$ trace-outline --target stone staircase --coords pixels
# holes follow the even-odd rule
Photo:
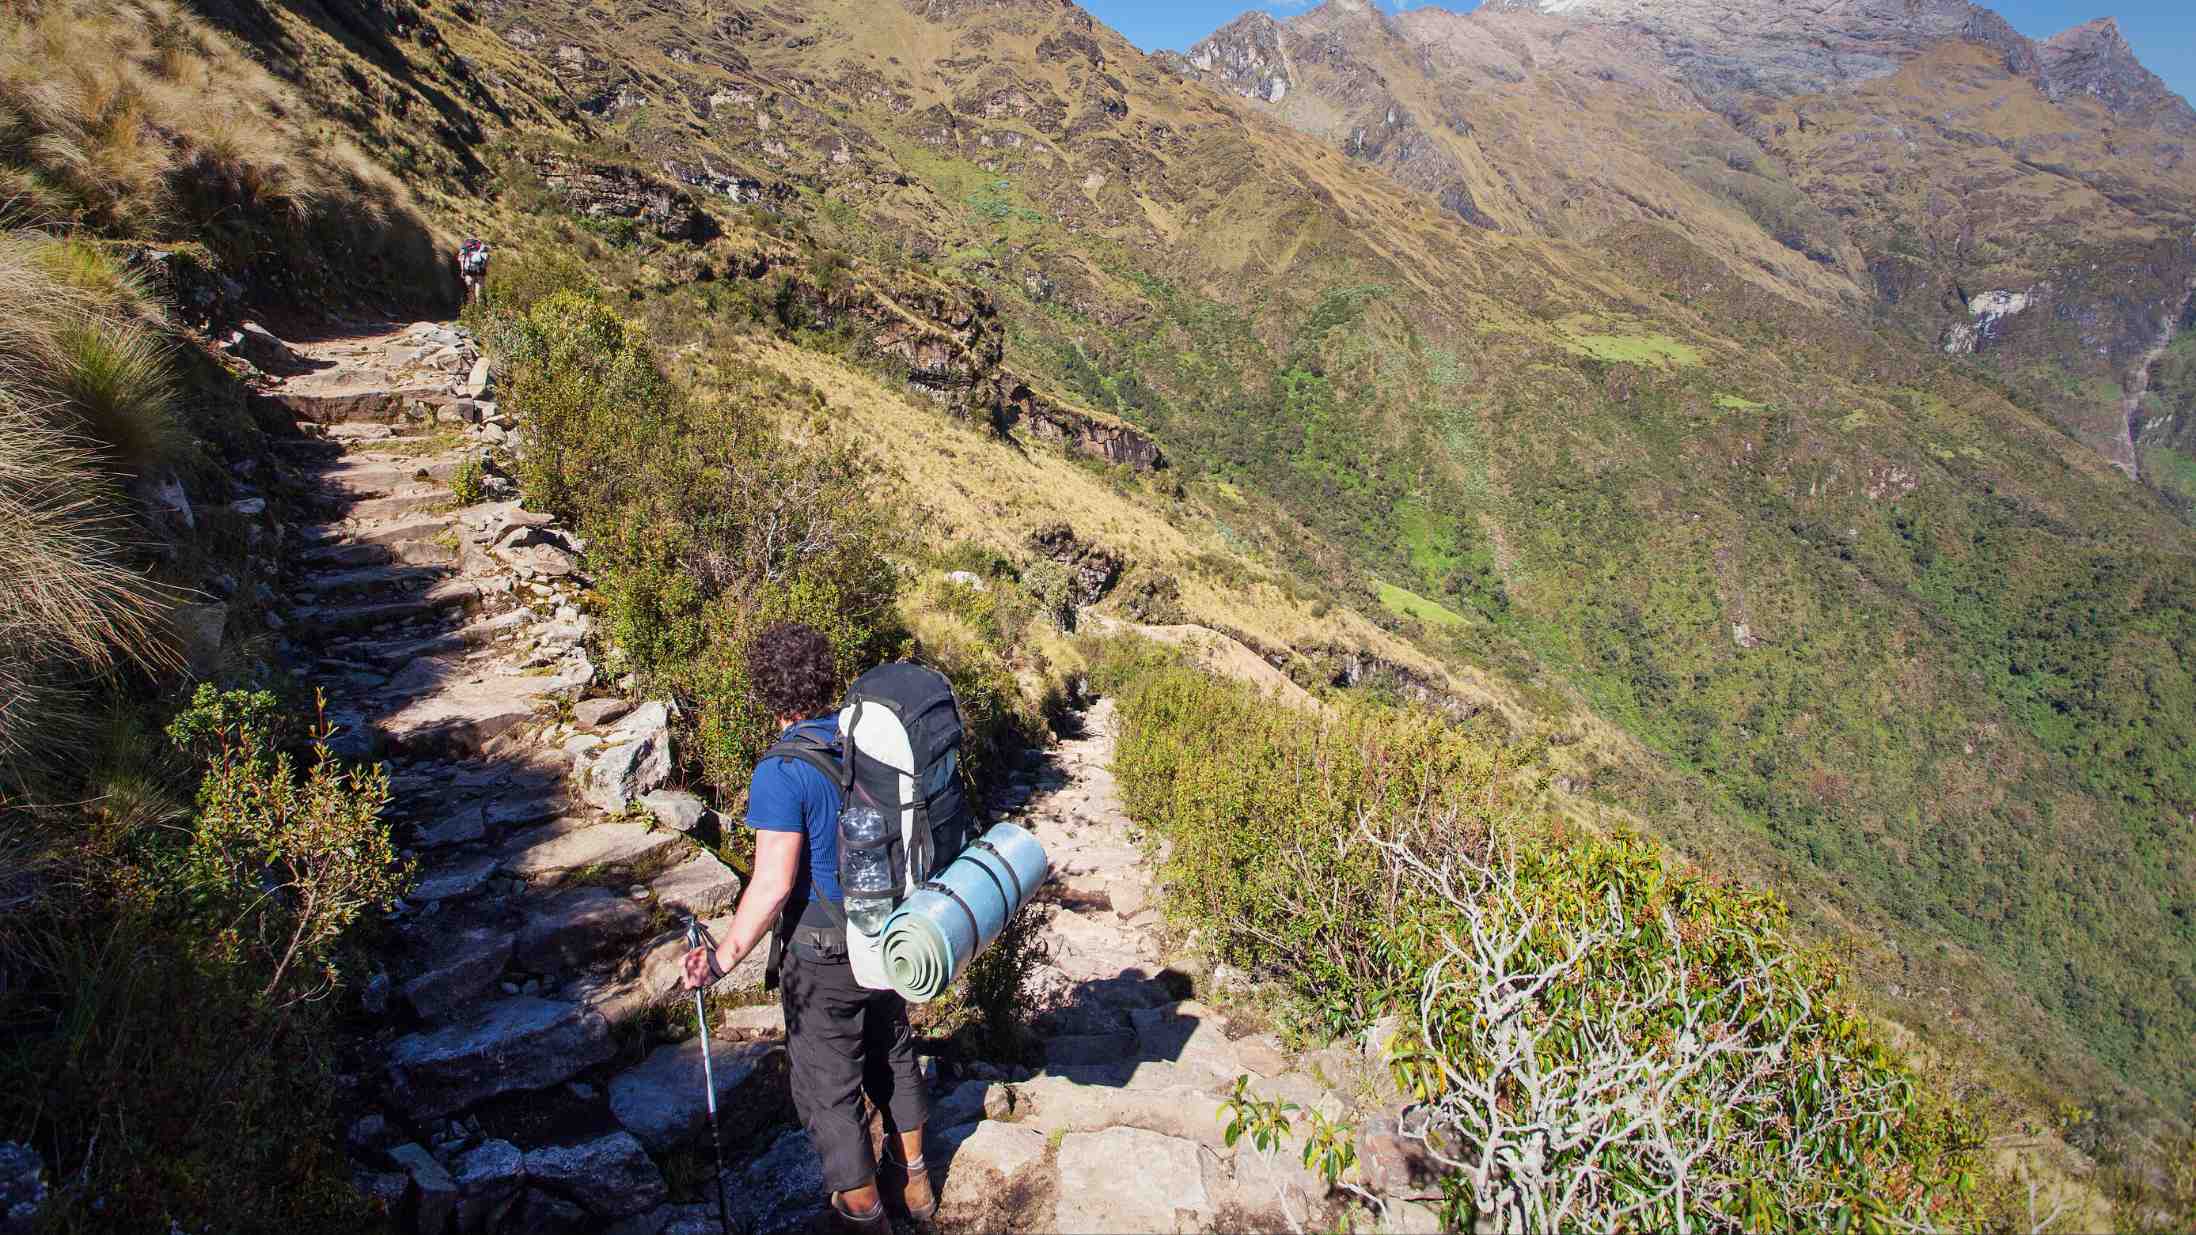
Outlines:
[[[725,927],[741,883],[706,844],[723,826],[694,795],[662,788],[672,771],[669,705],[616,697],[589,658],[582,540],[513,500],[508,482],[490,473],[491,500],[458,508],[448,483],[468,454],[513,440],[473,341],[450,327],[422,324],[296,346],[293,376],[267,395],[313,432],[290,445],[292,480],[313,520],[291,530],[290,585],[276,612],[293,670],[325,690],[343,754],[388,762],[396,789],[389,817],[420,878],[386,923],[385,971],[368,984],[349,1144],[363,1195],[406,1230],[683,1235],[717,1230],[698,1038],[677,976],[688,912]],[[1296,1056],[1191,996],[1195,981],[1171,965],[1142,854],[1108,772],[1110,705],[1096,704],[1082,736],[1034,753],[995,809],[1035,830],[1057,872],[1038,905],[1050,954],[1033,981],[1039,1061],[1022,1065],[933,1056],[932,1161],[941,1165],[944,1228],[1097,1231],[1304,1229],[1333,1225],[1350,1203],[1293,1161],[1223,1144],[1217,1111],[1239,1074],[1262,1093],[1338,1112],[1379,1093],[1378,1071],[1351,1045]],[[819,1164],[788,1109],[779,1011],[760,991],[760,954],[713,993],[713,1062],[731,1166],[722,1183],[737,1226],[750,1235],[814,1228],[823,1218]]]

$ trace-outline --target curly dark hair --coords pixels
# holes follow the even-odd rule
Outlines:
[[[748,671],[758,700],[774,717],[811,718],[833,710],[842,684],[833,649],[823,633],[804,623],[778,621],[757,634],[748,651]]]

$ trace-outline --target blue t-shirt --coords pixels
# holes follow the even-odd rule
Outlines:
[[[838,817],[841,807],[840,787],[807,761],[782,757],[767,757],[758,764],[751,781],[746,823],[759,831],[804,832],[807,840],[788,904],[804,906],[823,900],[836,903],[844,899],[838,879]],[[786,731],[781,740],[799,734],[834,743],[838,740],[836,716],[827,716],[801,722]]]

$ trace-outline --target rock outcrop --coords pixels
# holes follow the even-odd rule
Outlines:
[[[604,220],[624,220],[647,227],[658,239],[670,242],[702,243],[719,234],[721,228],[684,187],[634,167],[599,161],[591,161],[561,153],[544,151],[527,154],[527,161],[543,183],[574,211],[586,217]]]

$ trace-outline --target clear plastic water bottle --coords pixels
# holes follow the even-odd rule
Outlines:
[[[871,936],[879,935],[894,906],[895,877],[890,865],[888,841],[890,822],[882,812],[870,805],[849,805],[840,820],[840,881],[849,926]]]

